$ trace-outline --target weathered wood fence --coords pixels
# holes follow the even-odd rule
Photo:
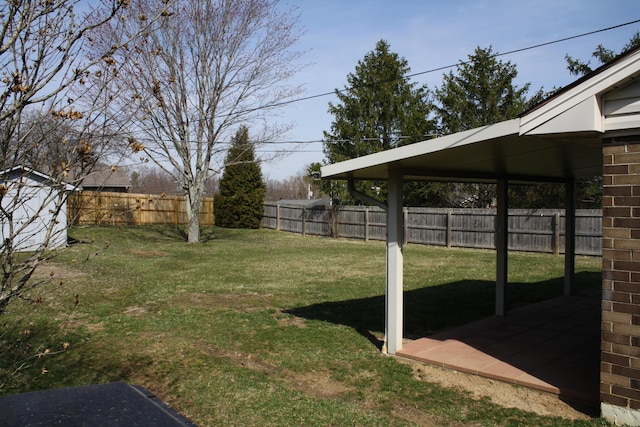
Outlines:
[[[74,225],[102,224],[125,225],[170,224],[187,224],[188,220],[185,197],[148,194],[140,194],[109,192],[100,192],[85,191],[71,194],[68,201],[68,217]],[[209,197],[203,199],[200,211],[200,225],[214,225],[213,198]]]
[[[307,207],[266,203],[262,227],[303,234],[370,240],[386,240],[386,212],[376,207],[347,206],[333,207],[318,206]],[[494,239],[496,210],[492,209],[462,209],[404,208],[404,228],[405,242],[438,246],[495,249]],[[564,210],[509,210],[509,249],[517,251],[545,252],[558,254],[564,252],[565,217]],[[576,215],[576,254],[600,256],[602,240],[602,210],[577,210]]]

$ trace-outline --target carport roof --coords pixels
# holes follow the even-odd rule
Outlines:
[[[640,74],[640,48],[626,54],[566,87],[518,118],[405,146],[326,166],[321,169],[322,178],[334,179],[377,180],[388,180],[390,170],[400,170],[405,180],[493,182],[505,178],[513,182],[564,181],[602,174],[602,139],[608,131],[637,133],[640,123],[636,110],[634,115],[620,107],[605,108],[605,95],[629,87],[635,92],[639,88],[636,79]],[[611,118],[607,118],[607,110],[611,113]]]
[[[405,180],[445,180],[491,182],[506,176],[513,181],[551,181],[598,175],[602,173],[602,157],[600,136],[595,133],[551,137],[519,136],[519,118],[421,142],[327,166],[322,169],[322,178],[387,180],[390,168],[400,168]]]

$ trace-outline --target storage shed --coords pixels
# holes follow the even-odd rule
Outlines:
[[[629,52],[562,89],[518,118],[326,166],[321,169],[322,178],[351,180],[368,179],[389,181],[389,194],[387,213],[387,279],[385,325],[385,350],[394,355],[403,347],[403,326],[402,183],[410,180],[480,182],[496,183],[498,196],[496,230],[496,314],[505,315],[504,295],[507,284],[507,183],[561,182],[567,187],[566,214],[565,294],[571,295],[574,277],[575,181],[583,177],[603,174],[603,252],[600,396],[601,413],[606,418],[619,424],[640,425],[640,80],[640,48]]]
[[[0,173],[0,205],[2,209],[0,216],[2,224],[2,241],[10,240],[13,245],[12,249],[18,251],[33,251],[41,248],[54,249],[66,245],[67,241],[67,223],[66,194],[75,188],[69,184],[56,182],[52,177],[29,168],[21,166],[17,166]]]

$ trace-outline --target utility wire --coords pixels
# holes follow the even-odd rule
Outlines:
[[[601,29],[592,31],[585,33],[551,41],[538,44],[505,52],[492,55],[492,57],[497,57],[509,55],[542,47],[567,41],[591,35],[612,30],[640,22],[640,19]],[[425,71],[407,75],[406,77],[413,77],[455,67],[459,65],[464,65],[474,62],[470,60],[468,61],[462,61],[456,64],[445,66]]]
[[[591,35],[616,29],[633,24],[640,23],[640,19],[588,32],[551,41],[525,47],[501,53],[496,53],[491,57],[499,57],[530,50],[571,40]],[[267,105],[257,107],[243,111],[243,113],[256,111],[261,109],[277,107],[318,98],[345,92],[351,88],[346,88],[342,89],[336,89],[330,92],[326,92]],[[444,70],[456,67],[460,65],[464,65],[474,62],[471,60],[467,61],[461,61],[455,64],[448,65],[435,68],[420,72],[410,74],[404,77],[409,78]]]
[[[500,57],[535,49],[542,47],[560,43],[575,39],[616,29],[630,25],[640,23],[640,19],[576,35],[537,44],[501,53],[496,53],[491,57]],[[330,92],[326,92],[271,104],[259,106],[241,111],[239,114],[243,114],[261,110],[263,109],[283,106],[319,98],[345,92],[353,88],[345,88],[343,89],[336,89]],[[459,66],[473,63],[472,59],[467,61],[461,61],[455,64],[448,65],[406,75],[404,78],[409,78],[432,73],[445,70]],[[260,144],[309,144],[323,142],[327,141],[323,139],[318,140],[300,141],[261,141]],[[394,80],[379,82],[386,83],[393,82]],[[139,138],[142,140],[148,139],[146,138]],[[230,143],[225,141],[219,143]],[[197,141],[190,141],[196,144]]]

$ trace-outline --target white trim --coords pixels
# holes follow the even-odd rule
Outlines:
[[[522,117],[521,122],[520,135],[524,135],[532,133],[537,128],[561,115],[575,106],[585,101],[590,98],[599,97],[607,92],[620,86],[622,82],[633,77],[640,71],[640,49],[626,58],[570,89],[568,91],[550,99],[548,103],[537,108]]]

